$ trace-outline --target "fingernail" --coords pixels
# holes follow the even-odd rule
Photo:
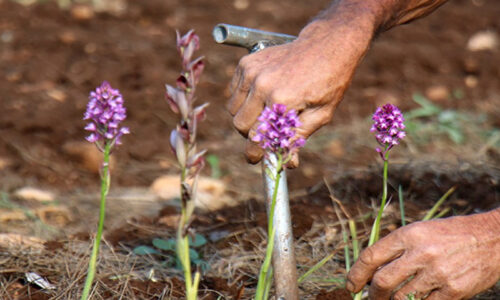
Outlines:
[[[346,283],[346,289],[351,292],[354,292],[354,284],[350,281],[348,280]]]

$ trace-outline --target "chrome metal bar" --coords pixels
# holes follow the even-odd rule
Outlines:
[[[265,31],[222,23],[215,26],[212,32],[214,39],[217,43],[236,46],[245,48],[252,53],[270,46],[284,44],[292,41],[296,39],[295,36],[284,34]]]
[[[282,300],[298,300],[298,290],[296,262],[293,240],[293,236],[286,173],[283,169],[279,183],[273,222],[275,229],[275,237],[272,261],[276,295],[275,299]],[[213,34],[214,39],[218,43],[242,47],[246,48],[250,52],[256,52],[270,46],[278,45],[290,42],[296,39],[296,37],[289,35],[264,31],[243,27],[226,24],[219,24],[214,27]],[[275,155],[268,153],[267,158],[263,159],[262,166],[262,174],[264,181],[268,216],[275,186],[275,181],[267,175],[266,168],[270,169],[272,174],[276,174],[276,169],[277,159]]]
[[[278,186],[277,198],[275,206],[273,223],[275,230],[275,237],[272,261],[274,272],[274,278],[276,295],[276,299],[298,300],[298,287],[297,278],[296,261],[293,240],[293,236],[287,182],[286,171],[283,169]],[[265,169],[269,169],[271,174],[276,174],[277,157],[273,154],[268,154],[268,158],[263,159],[262,170],[266,195],[267,210],[269,215],[270,208],[275,187],[275,183],[274,179],[267,176]]]

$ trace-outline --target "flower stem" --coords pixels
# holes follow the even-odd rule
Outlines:
[[[80,300],[87,300],[89,296],[93,281],[96,271],[97,259],[104,225],[106,202],[106,198],[109,191],[110,182],[109,165],[109,159],[110,155],[111,143],[107,141],[104,148],[104,155],[101,178],[101,188],[100,211],[99,220],[97,233],[95,238],[92,252],[90,260],[86,279],[83,292]]]
[[[381,204],[379,209],[378,214],[373,225],[371,232],[368,246],[374,245],[373,244],[377,241],[378,241],[380,233],[380,225],[384,208],[385,208],[387,197],[387,189],[388,167],[388,152],[386,152],[385,155],[383,171],[383,191]]]
[[[191,201],[191,199],[185,199],[186,195],[183,190],[184,188],[182,184],[185,180],[187,175],[187,168],[183,166],[181,174],[181,216],[178,227],[177,232],[177,254],[183,268],[185,280],[185,285],[186,299],[193,300],[197,298],[197,282],[193,285],[191,270],[190,256],[189,249],[189,242],[188,235],[184,235],[184,229],[186,225],[189,221],[188,218],[189,218],[186,205],[188,201]],[[199,280],[199,275],[197,272],[198,282]]]
[[[268,224],[268,238],[266,251],[266,255],[259,274],[257,289],[255,299],[258,300],[266,300],[268,293],[272,280],[272,270],[270,271],[271,262],[274,245],[275,230],[274,225],[274,214],[277,198],[279,184],[281,177],[281,173],[283,165],[283,158],[280,153],[276,153],[278,159],[276,167],[276,173],[273,177],[274,181],[274,186],[273,195],[271,200],[271,204],[269,209]]]

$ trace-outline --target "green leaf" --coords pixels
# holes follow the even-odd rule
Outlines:
[[[206,238],[200,234],[196,233],[198,234],[195,234],[194,241],[191,236],[188,237],[190,246],[197,248],[202,246],[206,244],[207,242]]]
[[[151,247],[143,245],[142,245],[133,249],[133,253],[137,255],[146,255],[155,254],[159,254],[159,252],[155,249]]]
[[[204,272],[208,271],[210,267],[208,263],[208,262],[205,261],[201,259],[195,259],[197,260],[193,260],[192,263],[201,269],[202,272]]]
[[[417,93],[413,95],[413,98],[414,102],[418,103],[421,107],[410,111],[405,114],[405,119],[408,120],[416,118],[427,117],[433,116],[439,114],[442,110],[441,108],[433,104],[423,96],[422,95]]]
[[[206,157],[206,160],[210,167],[211,171],[211,177],[216,179],[221,177],[222,175],[222,173],[220,167],[220,161],[218,157],[215,155],[211,154]]]
[[[193,261],[198,259],[200,258],[198,252],[195,250],[191,248],[189,248],[189,251],[190,259],[193,263]]]
[[[152,241],[152,243],[156,248],[167,251],[175,251],[176,246],[176,242],[174,238],[168,239],[168,240],[156,238]]]

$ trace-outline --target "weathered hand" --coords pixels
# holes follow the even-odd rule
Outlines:
[[[373,28],[369,28],[369,18],[365,18],[363,22],[358,22],[353,26],[353,18],[346,14],[343,19],[333,20],[318,20],[311,23],[302,30],[297,40],[289,44],[267,48],[257,53],[251,54],[242,58],[235,72],[231,86],[232,96],[228,104],[228,110],[234,117],[234,125],[243,136],[252,137],[255,133],[257,119],[264,107],[276,103],[285,104],[288,109],[296,109],[299,113],[299,117],[303,125],[298,130],[298,134],[305,138],[330,121],[334,111],[350,82],[356,67],[368,48],[373,34]],[[247,159],[254,164],[261,160],[263,152],[259,147],[248,139],[246,153]],[[296,156],[291,165],[293,167],[299,163]]]
[[[390,299],[392,294],[394,299],[398,300],[407,299],[408,294],[413,294],[417,299],[438,300],[450,300],[467,299],[495,284],[500,278],[500,209],[488,213],[415,223],[397,230],[382,239],[371,247],[364,250],[348,275],[347,289],[354,293],[360,291],[367,282],[371,280],[369,292],[371,300],[381,300]]]

